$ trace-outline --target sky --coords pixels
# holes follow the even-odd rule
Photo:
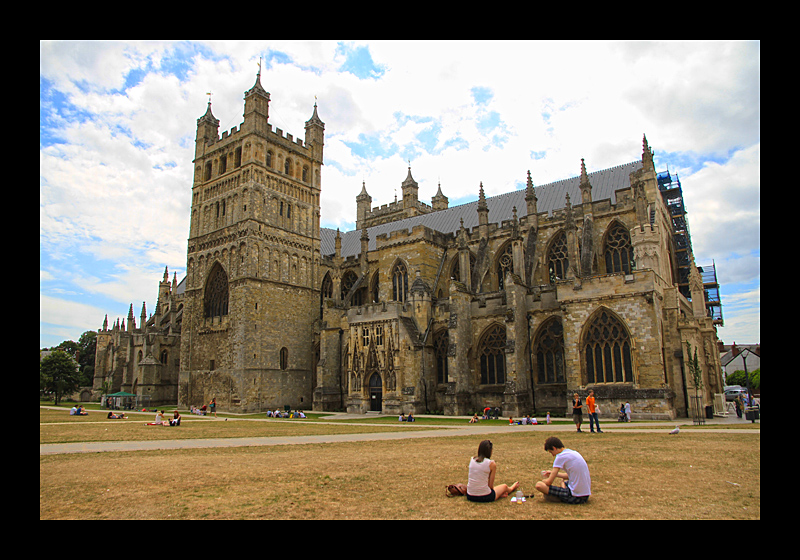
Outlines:
[[[697,265],[716,264],[725,326],[717,330],[724,343],[760,343],[760,42],[754,41],[699,42],[355,41],[172,41],[160,42],[40,41],[40,347],[50,347],[100,328],[107,313],[110,324],[127,316],[131,303],[138,324],[143,302],[152,314],[165,268],[179,280],[185,275],[196,120],[205,113],[209,98],[222,134],[243,122],[243,93],[253,86],[261,62],[261,83],[270,94],[270,123],[299,139],[316,103],[325,128],[321,205],[322,227],[355,229],[356,197],[364,183],[375,207],[403,197],[400,188],[410,165],[422,201],[428,203],[440,185],[451,206],[476,200],[481,181],[488,197],[524,187],[528,170],[536,186],[579,175],[582,157],[589,172],[639,160],[645,133],[658,171],[668,170],[680,178]]]

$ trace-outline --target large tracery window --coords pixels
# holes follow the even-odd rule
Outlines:
[[[228,301],[229,297],[228,286],[228,277],[221,265],[216,263],[209,274],[206,286],[204,300],[204,316],[207,318],[219,317],[228,315]]]
[[[407,301],[408,285],[408,276],[407,269],[404,263],[400,261],[395,266],[392,272],[393,300],[396,301],[403,302]]]
[[[449,345],[449,334],[446,329],[442,329],[434,335],[433,342],[436,363],[437,379],[437,383],[447,383],[448,379],[448,362],[447,357]]]
[[[486,333],[483,337],[479,346],[480,371],[481,377],[481,384],[501,384],[505,382],[505,357],[506,335],[505,329],[500,325],[494,325],[488,329]]]
[[[566,279],[567,271],[569,267],[569,261],[566,235],[562,230],[557,236],[550,248],[548,255],[549,268],[551,279],[560,280]]]
[[[506,274],[510,272],[514,274],[513,258],[512,247],[511,243],[508,243],[500,254],[497,261],[498,289],[503,290]]]
[[[614,273],[623,272],[626,274],[630,274],[635,265],[632,247],[629,233],[627,228],[617,222],[609,231],[606,238],[605,247],[605,260],[607,273]]]
[[[359,277],[352,271],[347,271],[342,278],[341,289],[341,300],[346,303],[346,297],[352,288],[356,283]],[[355,306],[361,305],[360,294],[361,296],[360,289],[353,294],[353,295],[349,304]]]
[[[631,347],[630,337],[625,327],[620,320],[607,310],[602,310],[591,322],[586,332],[583,348],[588,383],[633,382]]]
[[[534,353],[536,358],[538,373],[538,383],[566,383],[565,370],[563,327],[559,318],[551,318],[544,324],[537,337]]]

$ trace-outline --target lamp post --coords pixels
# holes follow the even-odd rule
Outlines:
[[[745,408],[745,414],[747,418],[751,420],[751,423],[754,423],[756,418],[758,417],[758,413],[753,406],[753,399],[750,384],[749,376],[747,368],[745,352],[751,353],[748,348],[744,348],[741,353],[743,360],[745,377],[746,381],[746,389],[748,396],[748,402],[750,405],[750,411],[747,410],[748,407]]]

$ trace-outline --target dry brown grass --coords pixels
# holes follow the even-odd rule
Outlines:
[[[153,421],[155,413],[131,414],[127,420],[111,420],[106,418],[107,413],[90,412],[89,416],[69,416],[67,412],[56,410],[40,409],[40,444],[57,443],[108,441],[135,441],[189,439],[254,437],[272,437],[385,432],[399,429],[410,431],[426,429],[422,426],[395,426],[381,425],[365,426],[345,424],[338,425],[322,424],[298,419],[289,421],[267,420],[240,420],[183,415],[180,427],[149,426],[145,424]]]
[[[673,437],[662,432],[649,434],[616,433],[599,435],[559,433],[566,446],[582,452],[591,470],[593,496],[587,504],[576,506],[544,502],[538,496],[519,506],[506,499],[490,504],[471,504],[464,498],[445,498],[444,488],[448,483],[466,482],[468,458],[476,452],[480,437],[429,438],[408,440],[192,450],[58,455],[40,456],[40,519],[760,519],[760,434],[688,433]],[[490,435],[498,468],[498,483],[519,480],[525,493],[532,493],[536,473],[552,465],[552,457],[542,449],[547,432]]]

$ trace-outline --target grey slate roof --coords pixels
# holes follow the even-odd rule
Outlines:
[[[404,229],[410,231],[414,226],[422,224],[432,229],[446,234],[458,231],[463,217],[464,227],[469,230],[478,225],[477,200],[446,209],[368,228],[369,242],[369,251],[376,250],[376,239],[378,235]],[[592,187],[592,201],[610,199],[612,204],[616,203],[616,190],[630,187],[629,174],[642,168],[642,161],[635,161],[630,163],[594,172],[587,174]],[[569,193],[572,205],[581,204],[580,177],[576,176],[571,178],[535,187],[538,211],[550,213],[565,207],[565,194]],[[489,223],[499,223],[512,218],[512,210],[516,205],[518,217],[526,215],[525,189],[486,198]],[[360,230],[341,233],[342,247],[342,257],[358,255],[361,251]],[[323,256],[333,255],[335,251],[335,242],[336,230],[321,227],[321,252]]]

